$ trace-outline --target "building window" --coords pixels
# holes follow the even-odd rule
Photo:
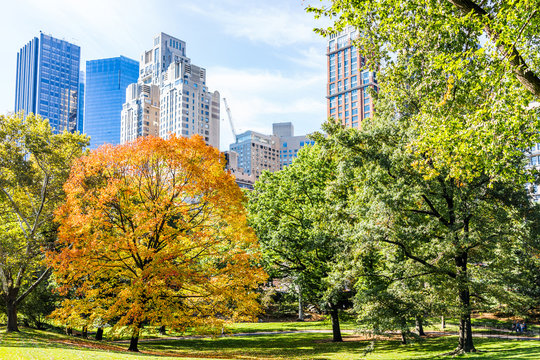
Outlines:
[[[363,72],[362,75],[362,82],[364,85],[369,83],[369,72]]]
[[[332,96],[329,100],[330,108],[335,107],[336,105],[336,100],[335,95],[333,98]]]
[[[351,79],[351,88],[356,87],[357,85],[357,76],[352,76]]]
[[[329,86],[329,94],[331,95],[335,93],[335,83],[331,83]]]

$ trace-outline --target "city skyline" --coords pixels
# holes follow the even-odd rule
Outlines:
[[[3,48],[1,80],[5,83],[0,103],[0,111],[5,112],[13,110],[16,52],[39,31],[70,41],[81,47],[81,71],[86,61],[123,55],[137,60],[147,46],[144,40],[164,31],[190,44],[190,56],[194,62],[206,67],[209,88],[217,90],[229,101],[235,124],[239,132],[251,130],[269,133],[273,122],[292,121],[299,133],[308,133],[317,130],[326,118],[326,55],[326,40],[313,32],[311,28],[323,25],[304,12],[304,2],[280,1],[255,5],[245,1],[208,1],[202,6],[180,2],[160,1],[149,7],[140,2],[118,2],[107,4],[105,13],[97,15],[101,0],[90,4],[74,4],[63,1],[50,1],[45,3],[28,0],[6,6],[9,20],[2,25],[5,34],[24,13],[28,21],[8,38]],[[227,121],[221,121],[221,150],[227,149],[233,138]],[[143,19],[146,25],[138,26]]]

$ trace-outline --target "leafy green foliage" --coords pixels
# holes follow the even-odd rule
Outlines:
[[[349,293],[351,283],[349,278],[336,279],[329,276],[335,261],[345,246],[340,229],[332,219],[335,209],[335,201],[327,196],[326,190],[329,183],[335,179],[336,165],[331,159],[324,157],[320,147],[315,146],[301,150],[297,159],[282,171],[274,173],[265,172],[255,185],[255,189],[249,196],[249,219],[259,238],[264,259],[270,272],[277,275],[293,277],[301,287],[305,297],[312,303],[324,309],[336,311],[337,307]]]
[[[88,139],[85,135],[68,133],[54,134],[48,121],[32,114],[25,117],[21,113],[8,116],[0,116],[0,233],[0,283],[8,314],[8,330],[17,330],[17,306],[40,282],[48,277],[49,269],[42,269],[43,250],[53,247],[56,237],[56,226],[53,222],[53,212],[64,197],[63,184],[67,178],[72,161],[82,154],[83,149],[88,143]]]
[[[468,181],[487,174],[490,182],[506,177],[531,180],[522,167],[506,166],[521,157],[520,152],[538,141],[539,115],[538,109],[529,105],[540,96],[540,80],[538,76],[540,68],[538,29],[540,18],[537,13],[538,3],[534,0],[520,2],[496,1],[476,4],[472,1],[452,0],[448,1],[384,0],[355,1],[351,0],[334,0],[325,2],[326,6],[308,8],[318,16],[327,16],[335,21],[332,28],[318,30],[325,35],[333,34],[349,25],[354,26],[360,35],[355,44],[365,56],[367,66],[377,71],[382,90],[399,103],[407,102],[410,110],[414,110],[408,125],[415,129],[416,136],[405,146],[408,150],[425,154],[423,158],[416,159],[415,165],[429,177],[450,176],[460,181]]]

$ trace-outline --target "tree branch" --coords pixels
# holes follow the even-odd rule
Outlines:
[[[483,8],[471,0],[447,0],[465,14],[474,13],[474,15],[480,18],[486,18],[489,20],[485,25],[486,32],[491,39],[496,45],[498,49],[501,53],[509,58],[509,62],[513,67],[513,72],[520,83],[530,92],[537,97],[540,97],[540,79],[527,65],[514,44],[508,44],[499,41],[500,34],[494,27],[489,24],[489,21],[493,20],[492,16],[486,12]]]
[[[20,303],[27,295],[45,279],[48,277],[52,269],[52,268],[48,267],[41,275],[27,290],[16,299],[16,303]]]

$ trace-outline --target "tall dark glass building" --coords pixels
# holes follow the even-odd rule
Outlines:
[[[79,76],[79,81],[78,106],[77,132],[83,133],[84,111],[84,103],[85,95],[84,97],[85,83],[85,73],[84,71],[80,71]]]
[[[121,115],[122,107],[126,97],[126,89],[129,84],[137,82],[139,69],[139,63],[136,61],[123,56],[118,57],[87,61],[86,66],[85,104],[84,119],[84,133],[90,136],[90,147],[95,148],[105,143],[114,144],[120,144]]]
[[[40,33],[39,37],[33,39],[18,52],[17,57],[16,90],[15,99],[15,112],[23,110],[25,114],[32,113],[39,114],[44,118],[48,119],[55,132],[60,132],[67,130],[72,132],[77,129],[79,90],[80,47],[63,40],[57,39],[51,36]]]

